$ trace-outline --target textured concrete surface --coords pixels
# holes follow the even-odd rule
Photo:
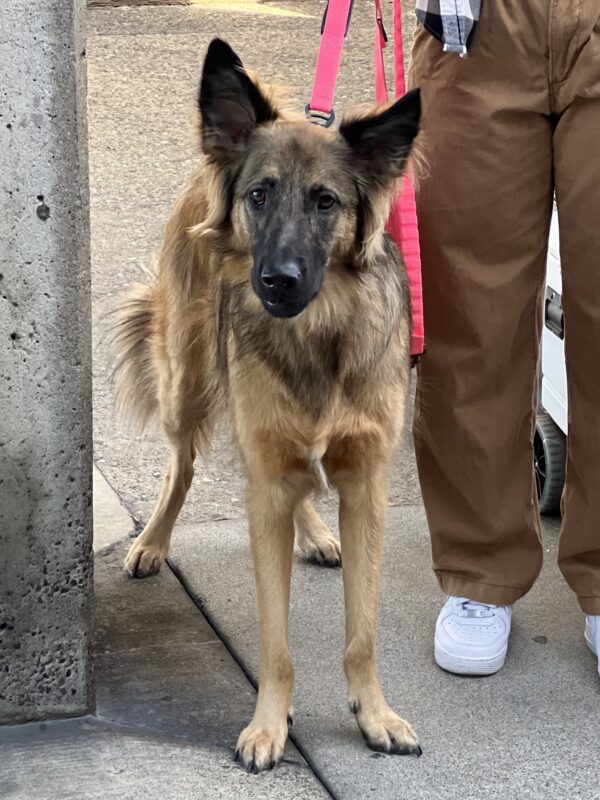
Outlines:
[[[583,618],[554,565],[558,532],[556,522],[545,523],[547,563],[538,586],[517,608],[512,644],[505,671],[486,680],[463,680],[437,670],[432,659],[433,626],[442,598],[430,570],[429,544],[410,443],[396,458],[383,574],[379,654],[383,683],[390,702],[417,727],[425,750],[421,760],[382,756],[367,750],[346,707],[342,668],[343,620],[340,574],[296,562],[292,597],[291,646],[297,669],[295,737],[335,794],[339,798],[401,797],[437,800],[600,798],[594,763],[600,722],[600,690],[593,658],[582,641]],[[271,79],[290,84],[302,102],[308,97],[322,3],[306,0],[296,3],[267,3],[269,13],[232,12],[206,7],[102,10],[90,15],[90,97],[92,173],[96,453],[100,467],[138,520],[149,519],[168,453],[156,430],[137,437],[113,416],[106,336],[107,316],[121,287],[138,277],[159,243],[163,223],[177,188],[192,166],[195,150],[193,103],[202,55],[209,39],[216,34],[227,37],[246,62]],[[243,486],[226,430],[221,431],[206,465],[200,466],[173,541],[173,564],[216,626],[251,674],[256,674],[257,632],[252,573],[243,510]],[[339,106],[368,99],[372,84],[370,3],[357,3],[340,83]],[[199,682],[188,697],[212,704],[211,693]],[[193,719],[184,716],[186,736],[202,736]],[[320,504],[328,518],[334,521],[334,499],[327,497]],[[166,680],[159,672],[145,673],[146,688]],[[163,619],[155,627],[176,637],[176,629]],[[165,572],[147,584],[159,587],[171,577]]]
[[[239,731],[251,717],[256,693],[205,619],[167,568],[160,577],[144,582],[128,580],[120,569],[128,540],[122,540],[100,550],[96,556],[97,627],[95,665],[99,718],[86,717],[75,721],[0,727],[0,797],[7,800],[123,800],[152,800],[244,797],[250,800],[317,800],[328,796],[296,749],[289,745],[279,770],[252,777],[233,762],[233,749]]]
[[[416,727],[425,754],[419,759],[373,754],[365,746],[347,706],[342,666],[343,644],[343,606],[341,573],[307,565],[297,558],[294,566],[290,626],[290,645],[296,668],[295,717],[294,734],[337,797],[358,800],[367,797],[400,797],[445,800],[527,798],[554,800],[575,797],[590,800],[600,798],[597,770],[592,766],[600,729],[600,686],[594,661],[583,640],[583,616],[556,568],[557,523],[545,523],[546,564],[538,585],[516,608],[510,652],[504,670],[488,679],[464,679],[441,672],[433,660],[433,629],[442,598],[430,569],[429,539],[422,509],[404,507],[390,510],[383,564],[379,624],[379,658],[382,683],[390,704]],[[171,557],[201,605],[254,676],[258,663],[257,617],[251,563],[245,522],[221,522],[179,526],[172,542]],[[328,520],[335,527],[335,517],[329,513]]]
[[[131,580],[123,573],[122,564],[126,549],[131,542],[127,539],[102,550],[96,555],[96,585],[97,621],[95,655],[98,715],[103,719],[174,736],[207,747],[220,748],[227,763],[231,762],[238,734],[251,718],[255,699],[253,688],[220,639],[169,569],[147,581]],[[285,763],[306,766],[297,752],[290,746]]]
[[[284,767],[281,771],[250,777],[218,749],[197,746],[184,741],[102,722],[93,718],[20,726],[21,730],[0,731],[0,748],[4,757],[0,777],[0,796],[5,800],[187,800],[317,800],[328,797],[304,767]]]
[[[93,547],[96,552],[120,540],[130,532],[134,530],[134,522],[121,503],[118,497],[98,468],[94,465],[93,476]]]
[[[90,652],[92,620],[91,505],[92,460],[90,290],[84,37],[82,0],[49,0],[43,4],[5,0],[0,5],[0,364],[0,694],[0,722],[82,713],[93,707],[90,677]]]

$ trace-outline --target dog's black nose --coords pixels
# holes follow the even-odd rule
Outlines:
[[[297,288],[302,278],[302,274],[300,264],[295,261],[285,261],[263,266],[260,276],[262,284],[268,289],[275,292],[281,291],[292,292]]]
[[[252,287],[262,302],[264,307],[272,316],[282,318],[297,316],[318,293],[322,277],[320,272],[318,281],[312,280],[308,259],[301,255],[295,253],[291,255],[281,253],[269,253],[254,265],[251,279]]]

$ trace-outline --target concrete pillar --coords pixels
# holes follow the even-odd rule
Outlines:
[[[0,0],[0,723],[86,713],[94,706],[91,678],[91,643],[93,630],[91,349],[84,0]]]

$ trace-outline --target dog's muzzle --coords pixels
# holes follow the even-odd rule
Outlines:
[[[266,310],[275,317],[292,317],[300,313],[308,304],[312,298],[306,279],[306,270],[301,260],[288,260],[270,263],[265,261],[259,265],[258,270],[253,271],[252,282],[254,290],[262,302]]]

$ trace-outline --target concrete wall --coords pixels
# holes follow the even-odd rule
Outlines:
[[[0,723],[84,713],[93,706],[90,649],[93,623],[91,490],[92,456],[90,290],[84,16],[83,0],[0,0]]]

